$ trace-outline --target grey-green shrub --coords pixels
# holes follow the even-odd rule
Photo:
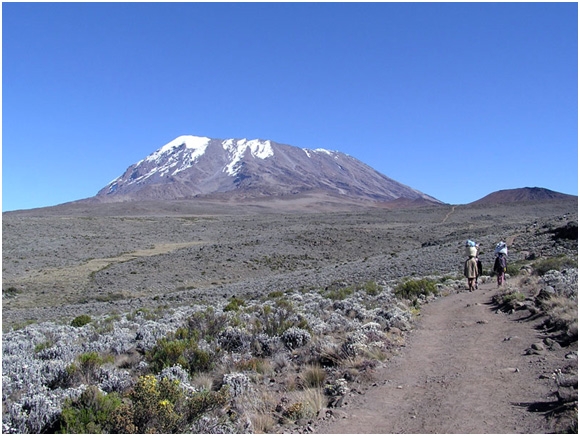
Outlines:
[[[533,266],[536,271],[538,275],[542,276],[551,270],[555,270],[560,271],[568,267],[573,268],[577,268],[578,264],[577,260],[576,260],[564,255],[560,255],[560,256],[543,259],[539,261],[534,263]]]
[[[90,316],[85,314],[84,315],[80,315],[73,319],[71,323],[71,326],[76,327],[81,327],[91,322],[92,320]]]
[[[425,295],[434,294],[437,292],[437,288],[436,283],[432,280],[423,278],[419,279],[409,280],[398,285],[395,290],[395,294],[400,298],[412,299],[419,296],[423,294]]]

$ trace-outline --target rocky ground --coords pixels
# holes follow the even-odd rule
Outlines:
[[[512,266],[528,268],[532,262],[560,256],[577,260],[577,240],[559,237],[554,233],[575,222],[577,236],[577,202],[564,201],[490,206],[447,206],[398,210],[371,209],[346,212],[304,213],[273,213],[272,209],[257,213],[231,207],[226,215],[208,209],[198,212],[177,207],[171,213],[158,208],[124,210],[118,205],[100,205],[98,211],[78,213],[79,209],[26,211],[3,214],[3,337],[15,338],[14,353],[22,346],[17,333],[25,326],[50,321],[66,326],[77,316],[87,314],[93,317],[174,309],[167,326],[154,325],[156,333],[147,332],[147,320],[129,319],[141,342],[154,344],[156,337],[172,329],[197,306],[223,307],[233,296],[246,301],[263,299],[275,293],[287,294],[305,307],[323,307],[319,293],[347,288],[361,289],[369,282],[380,283],[385,290],[377,299],[386,307],[395,308],[392,291],[403,278],[431,276],[448,283],[453,294],[423,306],[421,321],[410,337],[407,349],[392,361],[407,373],[391,373],[388,365],[359,387],[361,409],[351,409],[358,401],[352,390],[344,408],[334,408],[316,420],[271,427],[269,431],[304,432],[335,422],[333,427],[321,427],[321,432],[363,432],[356,418],[370,413],[379,425],[385,405],[378,401],[381,397],[397,398],[395,427],[379,427],[385,432],[550,432],[550,427],[535,425],[534,411],[527,410],[526,424],[517,423],[526,402],[529,408],[546,401],[548,379],[556,369],[565,367],[566,352],[558,351],[512,365],[495,360],[504,357],[506,345],[522,344],[512,348],[514,354],[523,353],[534,343],[542,343],[543,351],[552,346],[547,337],[534,337],[535,324],[518,319],[534,310],[530,305],[510,318],[490,310],[493,303],[489,284],[477,293],[465,294],[453,283],[462,283],[463,247],[466,238],[480,242],[485,275],[492,267],[494,245],[501,240],[507,241]],[[500,400],[520,403],[521,408],[509,406],[508,418],[499,418],[489,427],[447,427],[453,420],[428,421],[427,416],[444,416],[457,405],[468,411],[486,406],[491,414],[495,405],[479,403],[489,390],[479,391],[487,382],[504,384],[507,389],[526,385],[526,395],[503,396]],[[391,343],[396,330],[391,313],[381,321]],[[477,368],[488,362],[483,375],[464,370],[463,358]],[[322,338],[335,327],[327,320],[317,327]],[[437,386],[439,391],[428,391],[434,401],[420,402],[426,386]],[[333,309],[348,318],[353,310],[334,304]],[[39,337],[60,335],[32,330],[25,334]],[[437,349],[435,341],[417,332],[436,334],[442,348]],[[487,330],[486,342],[467,349],[463,344],[477,344]],[[465,394],[473,391],[473,402],[464,404]],[[540,362],[555,354],[561,362]],[[308,320],[312,327],[319,321],[313,312]],[[518,368],[517,380],[507,368]]]

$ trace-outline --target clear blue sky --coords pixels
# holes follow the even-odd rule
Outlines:
[[[40,3],[2,3],[2,211],[47,206],[90,197],[133,164],[181,134],[226,138],[267,139],[304,148],[324,148],[345,152],[390,177],[450,204],[470,203],[496,190],[536,186],[576,195],[578,191],[578,7],[576,3]]]

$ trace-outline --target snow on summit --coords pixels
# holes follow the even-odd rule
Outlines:
[[[203,155],[210,141],[210,138],[187,135],[182,135],[171,141],[147,157],[145,160],[149,162],[159,162],[159,159],[166,154],[174,152],[176,148],[185,145],[185,148],[193,151],[192,154],[193,161],[197,157]]]
[[[241,139],[240,140],[229,139],[223,142],[223,148],[231,155],[231,161],[223,170],[232,176],[236,175],[237,170],[236,167],[243,157],[247,149],[249,149],[252,156],[261,159],[265,159],[274,155],[274,151],[270,141],[254,140]]]

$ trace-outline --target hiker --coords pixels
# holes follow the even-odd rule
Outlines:
[[[505,280],[505,272],[507,268],[507,260],[505,254],[501,253],[498,253],[495,259],[494,266],[494,272],[497,276],[497,283],[498,287],[501,287]]]
[[[464,266],[464,275],[468,281],[468,287],[470,292],[476,290],[475,283],[478,275],[478,271],[477,264],[475,256],[469,256],[469,259],[466,260]]]
[[[468,258],[464,265],[464,275],[468,280],[468,287],[470,292],[477,289],[476,284],[478,275],[478,271],[476,257],[478,256],[479,246],[480,245],[469,239],[465,242],[465,254]]]
[[[505,280],[505,272],[507,268],[507,244],[501,240],[496,246],[495,251],[496,256],[493,269],[494,273],[497,274],[497,282],[498,288],[502,286]]]
[[[479,252],[478,250],[476,257],[475,256],[477,268],[477,276],[475,280],[475,289],[478,289],[478,282],[479,276],[482,276],[483,274],[483,269],[481,260],[479,258]]]

